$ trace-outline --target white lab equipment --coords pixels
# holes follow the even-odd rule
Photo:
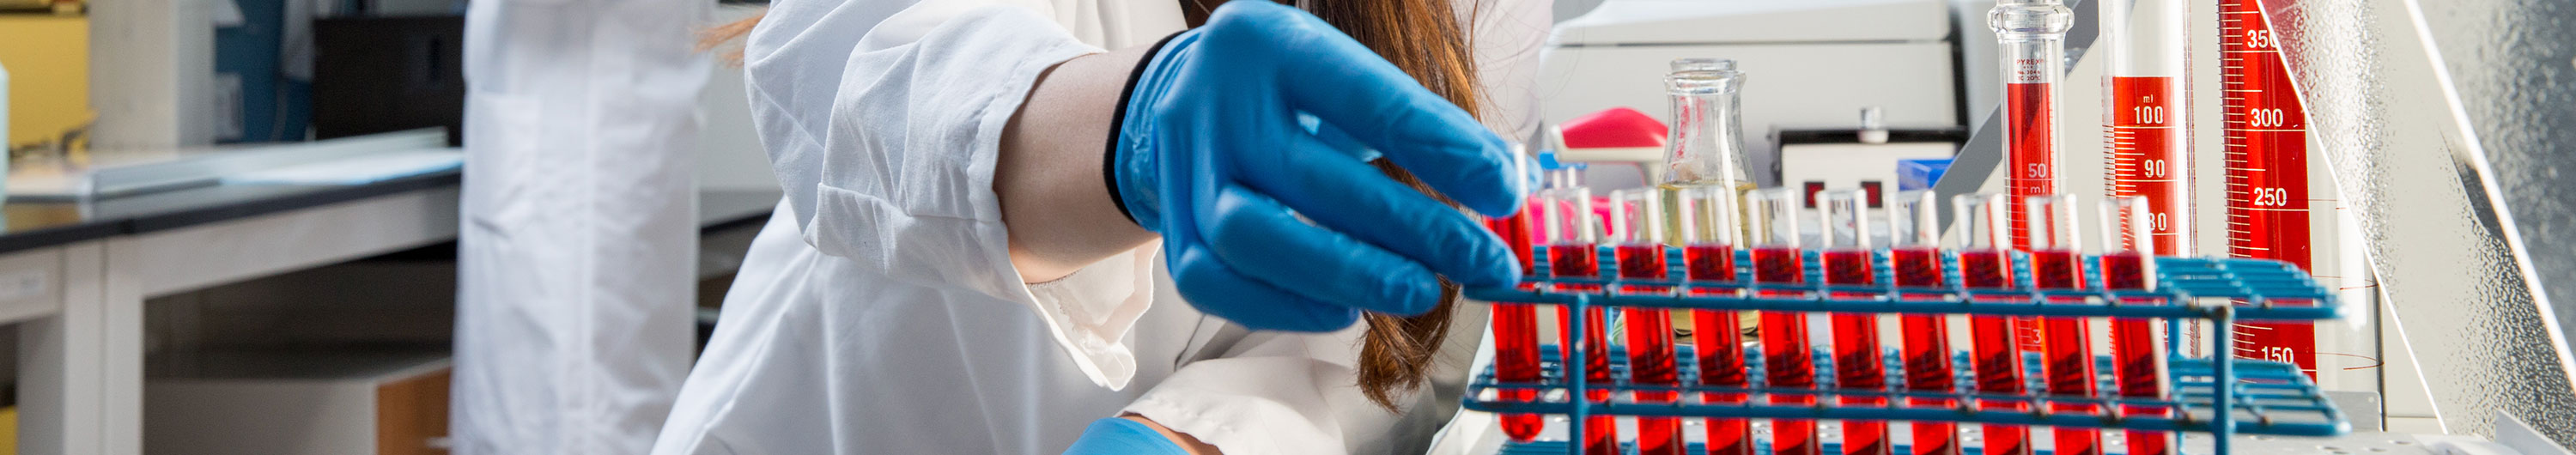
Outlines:
[[[694,33],[712,12],[712,3],[691,1],[523,0],[474,2],[468,10],[463,70],[470,83],[463,132],[467,155],[458,242],[459,277],[451,427],[456,454],[632,454],[647,451],[689,367],[692,343],[697,227],[692,150],[698,122],[694,103],[710,71],[709,60],[692,46]]]
[[[1784,125],[1774,130],[1773,140],[1778,144],[1781,186],[1795,188],[1810,195],[1830,189],[1858,188],[1869,194],[1871,208],[1880,208],[1882,197],[1900,192],[1898,168],[1902,160],[1949,159],[1966,138],[1966,131],[1955,128],[1896,127],[1885,124],[1876,108],[1862,110],[1858,127],[1807,127]]]
[[[1662,117],[1665,94],[1656,83],[1673,59],[1691,57],[1725,58],[1739,62],[1751,88],[1742,95],[1742,117],[1753,180],[1766,186],[1777,184],[1776,143],[1768,134],[1777,125],[1851,125],[1851,114],[1871,105],[1885,109],[1888,124],[1911,126],[1960,126],[1950,9],[1940,0],[1821,0],[1788,2],[1753,0],[1607,0],[1590,12],[1559,24],[1549,44],[1537,86],[1543,119],[1554,122],[1612,107],[1630,107]],[[1616,188],[1623,185],[1595,174],[1594,182]]]
[[[1008,241],[992,179],[1000,132],[1041,73],[1057,62],[1103,49],[1148,45],[1184,26],[1176,3],[1097,1],[1027,2],[793,0],[776,2],[746,43],[746,66],[756,124],[789,196],[752,246],[700,363],[691,374],[654,453],[1057,453],[1094,420],[1132,411],[1233,454],[1393,452],[1432,433],[1455,407],[1455,393],[1416,393],[1401,416],[1370,404],[1353,384],[1361,327],[1320,334],[1252,332],[1199,313],[1176,295],[1152,247],[1121,254],[1046,284],[1026,284],[1009,262]],[[1474,27],[1490,125],[1527,125],[1525,94],[1548,15],[1544,2],[1516,1],[1482,5]],[[1471,346],[1485,311],[1463,308],[1455,344]],[[1435,364],[1463,369],[1473,353],[1461,350]]]

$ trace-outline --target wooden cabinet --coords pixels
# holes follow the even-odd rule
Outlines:
[[[150,454],[259,455],[333,454],[428,455],[448,453],[439,442],[447,435],[450,362],[443,354],[307,353],[223,353],[154,360],[156,369],[145,385],[145,452]]]

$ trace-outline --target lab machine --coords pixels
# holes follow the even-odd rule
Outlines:
[[[1615,107],[1631,107],[1670,123],[1663,110],[1665,95],[1658,83],[1669,62],[1677,58],[1718,57],[1739,62],[1747,85],[1761,88],[1744,92],[1741,109],[1750,177],[1766,186],[1779,182],[1777,143],[1768,133],[1777,125],[1848,125],[1863,108],[1878,107],[1889,125],[1908,127],[1962,126],[1953,27],[1948,6],[1940,0],[1803,0],[1797,1],[1607,0],[1588,12],[1558,23],[1544,51],[1537,88],[1541,117],[1556,122]],[[1601,184],[1647,183],[1627,173],[1595,172]]]

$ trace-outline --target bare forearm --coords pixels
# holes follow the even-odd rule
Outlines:
[[[995,173],[994,191],[998,194],[1009,237],[1010,259],[1027,283],[1053,281],[1097,261],[1144,245],[1156,237],[1124,216],[1109,195],[1102,171],[1104,148],[1115,127],[1111,122],[1127,77],[1144,54],[1143,47],[1073,58],[1044,73],[1004,131]]]

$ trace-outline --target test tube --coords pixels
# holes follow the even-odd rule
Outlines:
[[[1985,193],[1954,196],[1953,202],[1961,233],[1960,264],[1963,288],[1988,290],[2013,288],[2005,229],[2007,199],[2004,194]],[[1989,394],[2018,395],[2027,393],[2024,359],[2018,338],[2020,319],[2010,316],[1976,315],[1970,317],[1972,360],[1978,392]],[[2032,455],[2034,451],[2027,428],[2019,425],[1987,424],[1982,426],[1985,439],[1982,453],[1993,455]],[[2025,401],[1983,400],[1977,404],[1981,409],[2014,411],[2027,410]]]
[[[1621,279],[1663,281],[1667,277],[1666,246],[1663,242],[1664,214],[1661,193],[1652,189],[1612,191],[1613,232],[1615,253]],[[1624,309],[1631,381],[1638,384],[1664,386],[1678,385],[1673,334],[1670,317],[1665,309],[1645,307],[1628,307]],[[1640,455],[1681,455],[1687,447],[1680,433],[1679,418],[1662,416],[1638,416],[1637,421],[1637,444]],[[1677,391],[1637,391],[1632,393],[1637,403],[1669,403],[1677,399]],[[1622,292],[1670,292],[1672,287],[1649,285],[1622,285]]]
[[[2079,252],[2081,247],[2076,222],[2077,198],[2070,193],[2023,198],[2024,211],[2029,214],[2025,228],[2031,235],[2033,287],[2041,289],[2081,289],[2085,287]],[[2043,368],[2049,395],[2092,398],[2096,391],[2095,359],[2091,351],[2089,321],[2086,317],[2045,317],[2043,321],[2046,340]],[[2068,455],[2101,455],[2099,430],[2061,427],[2053,431],[2054,453]],[[2085,414],[2095,412],[2094,405],[2081,403],[2051,403],[2051,412]],[[2082,304],[2082,298],[2048,298],[2048,304]]]
[[[1885,205],[1889,208],[1892,269],[1896,287],[1904,288],[1937,288],[1943,286],[1943,271],[1939,242],[1938,207],[1932,191],[1917,190],[1898,193]],[[1900,318],[1906,389],[1919,392],[1953,393],[1957,392],[1946,316],[1935,314],[1904,314]],[[1919,455],[1958,455],[1963,452],[1957,443],[1955,423],[1920,421],[1911,424],[1913,454]],[[1908,399],[1909,406],[1947,408],[1955,405],[1954,400],[1923,398]]]
[[[1735,221],[1737,193],[1729,186],[1703,185],[1683,188],[1679,194],[1679,239],[1684,245],[1686,278],[1693,284],[1731,284],[1737,281],[1735,236],[1742,231]],[[1742,329],[1736,311],[1693,310],[1694,336],[1701,384],[1719,387],[1747,387],[1748,376],[1741,338]],[[1706,422],[1706,453],[1713,455],[1754,455],[1754,443],[1747,419],[1709,418]],[[1707,393],[1702,398],[1705,404],[1741,404],[1747,398],[1742,393]],[[1695,294],[1718,294],[1722,288],[1694,288]]]
[[[1867,218],[1868,194],[1855,188],[1823,192],[1824,224],[1823,276],[1827,285],[1873,285],[1875,274]],[[1878,328],[1878,315],[1874,313],[1836,313],[1831,316],[1836,384],[1839,389],[1885,392],[1886,386]],[[1843,422],[1842,446],[1846,455],[1884,455],[1892,453],[1891,443],[1886,439],[1887,425],[1884,421],[1850,420]],[[1844,406],[1874,407],[1887,405],[1886,399],[1878,397],[1844,397],[1837,401]],[[1863,292],[1836,292],[1834,296],[1866,298],[1875,294]]]
[[[1496,351],[1494,363],[1497,382],[1531,384],[1541,382],[1543,375],[1541,355],[1538,346],[1538,329],[1533,305],[1524,303],[1494,302],[1490,307]],[[1487,227],[1502,238],[1515,252],[1525,277],[1533,272],[1531,250],[1533,241],[1530,229],[1530,219],[1539,209],[1533,204],[1520,212],[1508,217],[1486,219]],[[1541,415],[1520,413],[1500,416],[1500,426],[1505,435],[1515,441],[1524,442],[1533,440],[1545,426]],[[1536,389],[1505,389],[1498,392],[1506,401],[1527,402],[1536,397]]]
[[[1598,223],[1593,215],[1591,192],[1568,176],[1547,192],[1543,206],[1548,212],[1549,252],[1552,276],[1560,278],[1600,278]],[[1572,332],[1571,324],[1578,323],[1568,307],[1558,306],[1561,365],[1576,365],[1573,354],[1579,349],[1586,353],[1581,372],[1591,386],[1606,386],[1612,382],[1603,310],[1599,307],[1586,308],[1580,318],[1584,333],[1579,345],[1563,338]],[[1593,414],[1584,421],[1585,452],[1595,454],[1616,454],[1618,449],[1616,421],[1607,414]],[[1586,284],[1558,284],[1557,290],[1569,292],[1597,292],[1601,286]],[[1585,399],[1596,402],[1607,402],[1611,392],[1604,390],[1584,390]],[[1568,366],[1568,374],[1574,374],[1573,367]]]
[[[1801,194],[1790,188],[1772,188],[1753,191],[1751,196],[1752,216],[1749,222],[1755,244],[1752,254],[1757,284],[1798,284],[1804,282],[1805,272],[1798,225]],[[1814,388],[1814,360],[1804,313],[1787,311],[1763,311],[1760,323],[1761,341],[1766,367],[1766,386],[1776,389]],[[1817,455],[1822,447],[1815,434],[1816,424],[1811,420],[1779,419],[1774,421],[1773,453],[1784,455]],[[1813,395],[1776,394],[1771,397],[1772,404],[1813,405]],[[1768,295],[1796,295],[1797,291],[1764,291]]]
[[[2146,195],[2112,198],[2102,206],[2102,217],[2104,253],[2100,256],[2100,269],[2105,288],[2112,290],[2146,290],[2156,288],[2156,278],[2153,257],[2157,255],[2159,238],[2153,234],[2153,205]],[[2146,318],[2114,318],[2111,323],[2116,383],[2120,397],[2162,400],[2166,389],[2164,331],[2157,329],[2158,321]],[[2129,430],[2126,434],[2128,453],[2134,455],[2172,455],[2176,446],[2170,432]],[[2126,404],[2121,407],[2122,415],[2134,417],[2166,417],[2168,407],[2148,404]],[[2167,303],[2158,298],[2128,298],[2121,301],[2122,305],[2161,305]]]

